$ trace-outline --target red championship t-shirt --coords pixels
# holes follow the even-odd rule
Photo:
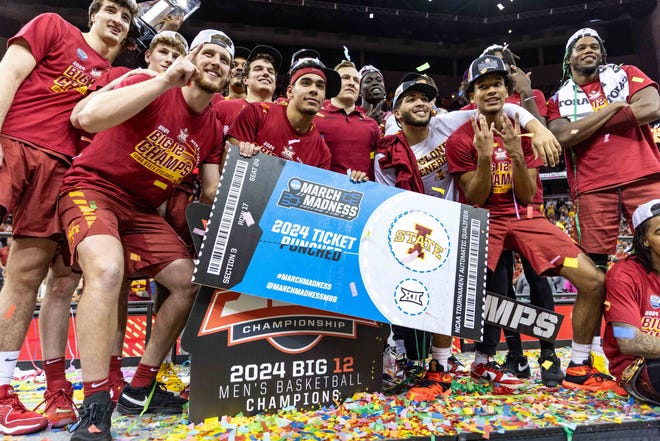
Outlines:
[[[660,336],[660,276],[654,272],[648,273],[634,256],[618,262],[606,273],[606,300],[609,304],[604,313],[606,325],[603,341],[603,347],[609,362],[609,370],[619,381],[624,370],[636,357],[620,353],[614,334],[615,332],[622,338],[631,337],[627,329],[616,330],[612,328],[611,322],[621,322],[635,327],[647,334],[654,336]]]
[[[212,104],[217,117],[223,125],[223,130],[226,135],[229,129],[236,119],[238,115],[248,103],[246,99],[242,98],[232,99],[214,100]]]
[[[262,147],[262,151],[267,154],[313,166],[329,169],[331,162],[331,153],[316,127],[312,125],[309,131],[303,134],[299,134],[290,123],[286,114],[286,106],[274,103],[249,103],[243,109],[229,130],[227,135],[241,141],[254,143]]]
[[[36,66],[20,86],[17,91],[2,128],[3,135],[71,157],[75,155],[80,134],[70,123],[70,115],[75,104],[87,95],[89,89],[111,66],[109,61],[100,55],[86,43],[80,30],[55,14],[49,13],[37,16],[21,29],[18,34],[8,40],[8,47],[20,37],[29,43],[30,50],[36,61]]]
[[[344,110],[333,105],[330,100],[326,100],[321,109],[314,119],[314,123],[330,150],[332,158],[331,170],[345,174],[347,169],[363,171],[367,173],[370,180],[374,180],[373,163],[374,154],[380,135],[380,128],[375,120],[367,116],[362,107],[357,107],[350,114],[346,114]]]
[[[492,183],[491,194],[483,207],[490,210],[491,216],[498,215],[516,215],[516,204],[521,215],[525,214],[524,206],[514,201],[512,167],[512,162],[500,138],[495,135],[492,159],[491,179]],[[474,130],[470,121],[455,131],[447,140],[445,153],[446,153],[450,174],[454,174],[476,170],[478,157],[477,152],[473,145]],[[530,169],[542,166],[542,160],[540,156],[534,160],[534,153],[529,138],[523,136],[522,145],[527,166]],[[533,200],[533,204],[539,204],[543,202],[542,185],[537,175],[537,191]],[[459,202],[467,203],[465,196],[459,187]]]
[[[88,147],[74,161],[72,166],[63,179],[62,193],[77,188],[98,189],[112,193],[121,199],[140,207],[155,208],[163,203],[182,180],[201,163],[219,164],[222,151],[222,130],[209,106],[200,114],[193,112],[186,103],[180,88],[174,88],[163,93],[134,117],[119,125],[97,133]],[[119,87],[133,84],[152,78],[145,75],[136,75],[126,79]]]
[[[596,137],[592,137],[570,149],[565,149],[566,168],[569,185],[574,195],[624,184],[660,172],[660,153],[654,142],[652,134],[648,125],[641,126],[635,125],[626,130],[614,133],[607,133]],[[629,65],[620,66],[625,72],[628,79],[629,94],[626,102],[638,91],[649,86],[658,88],[658,85],[637,68]],[[591,102],[592,108],[596,111],[608,105],[600,80],[580,86]],[[561,117],[557,93],[548,102],[548,122]]]

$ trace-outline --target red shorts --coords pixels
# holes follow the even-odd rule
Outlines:
[[[550,276],[557,275],[563,264],[565,258],[575,258],[584,251],[564,232],[559,228],[553,225],[545,218],[537,215],[532,218],[523,217],[519,219],[513,216],[491,216],[489,223],[488,250],[488,268],[493,272],[504,249],[515,251],[527,259],[536,272],[542,276]]]
[[[130,275],[138,272],[153,277],[173,261],[180,259],[191,259],[190,255],[185,245],[162,217],[155,211],[141,211],[121,201],[98,190],[81,189],[63,194],[59,200],[58,208],[60,219],[65,229],[71,255],[76,258],[76,247],[86,237],[94,235],[110,235],[121,241],[124,251],[126,274]]]
[[[4,154],[4,158],[0,172],[0,204],[13,218],[12,224],[14,236],[20,236],[38,238],[52,238],[56,240],[62,237],[62,229],[56,210],[57,198],[62,179],[70,164],[63,158],[53,155],[29,145],[0,135],[0,142]]]
[[[620,234],[620,218],[624,214],[632,230],[632,214],[638,206],[660,196],[660,177],[654,176],[622,186],[580,194],[577,200],[576,220],[579,227],[579,238],[580,244],[588,253],[615,254],[617,238]]]

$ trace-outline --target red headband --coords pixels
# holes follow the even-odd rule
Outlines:
[[[314,67],[305,67],[299,69],[291,75],[290,85],[293,85],[297,80],[299,78],[303,75],[308,74],[315,74],[321,76],[327,84],[327,79],[325,73],[321,69]]]

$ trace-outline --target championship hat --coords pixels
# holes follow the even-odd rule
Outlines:
[[[654,217],[660,215],[660,199],[655,199],[641,205],[637,208],[633,214],[632,220],[633,224],[633,228],[635,229],[649,219]]]
[[[418,82],[418,80],[414,80],[412,81],[407,81],[400,84],[396,89],[392,104],[393,109],[397,107],[397,103],[400,97],[405,93],[411,91],[417,91],[423,94],[431,101],[436,97],[437,93],[437,89],[433,86],[429,84]]]
[[[278,50],[273,47],[266,45],[256,45],[250,52],[246,58],[246,64],[249,64],[252,60],[256,59],[259,54],[265,54],[269,55],[273,57],[275,61],[274,68],[277,73],[282,62],[282,55]]]
[[[470,65],[468,70],[467,81],[469,85],[467,90],[471,90],[473,84],[475,80],[484,75],[491,73],[501,73],[505,76],[509,74],[502,59],[498,57],[490,55],[482,56],[474,60]]]
[[[199,32],[195,37],[192,42],[191,47],[190,45],[191,50],[195,49],[198,45],[206,43],[211,43],[216,44],[226,49],[230,54],[233,60],[235,50],[234,45],[231,39],[223,32],[218,30],[210,29],[206,29]]]
[[[571,45],[581,38],[588,36],[592,37],[599,41],[600,45],[603,46],[603,41],[597,31],[591,28],[582,28],[575,32],[567,41],[565,49],[568,50]]]

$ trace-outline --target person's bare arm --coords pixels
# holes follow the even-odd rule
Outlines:
[[[660,119],[660,95],[657,89],[652,86],[648,86],[636,92],[630,99],[630,107],[639,125],[644,125]]]
[[[81,128],[90,133],[95,133],[119,125],[134,116],[146,107],[160,95],[171,88],[183,87],[200,74],[192,61],[203,46],[200,44],[190,53],[184,57],[177,58],[164,74],[139,83],[116,89],[92,97],[85,107],[78,115],[78,122]]]
[[[571,123],[567,118],[558,118],[553,120],[548,123],[548,127],[555,136],[563,148],[570,148],[586,140],[597,132],[622,108],[629,105],[626,103],[617,101],[610,104],[606,107],[586,117]]]
[[[199,168],[199,174],[201,185],[200,202],[208,204],[212,204],[213,202],[220,178],[220,168],[219,164],[202,164]]]
[[[5,118],[10,109],[17,91],[25,79],[32,71],[36,65],[36,60],[32,54],[28,42],[22,38],[18,38],[8,47],[6,52],[0,63],[0,83],[2,86],[0,89],[0,129],[4,124]],[[3,156],[2,146],[0,144],[0,167],[2,166]]]
[[[632,338],[617,337],[616,340],[621,353],[634,356],[655,359],[660,358],[660,337],[647,334],[632,325],[620,322],[614,322],[611,324],[613,328],[623,328],[626,334],[631,334]]]

